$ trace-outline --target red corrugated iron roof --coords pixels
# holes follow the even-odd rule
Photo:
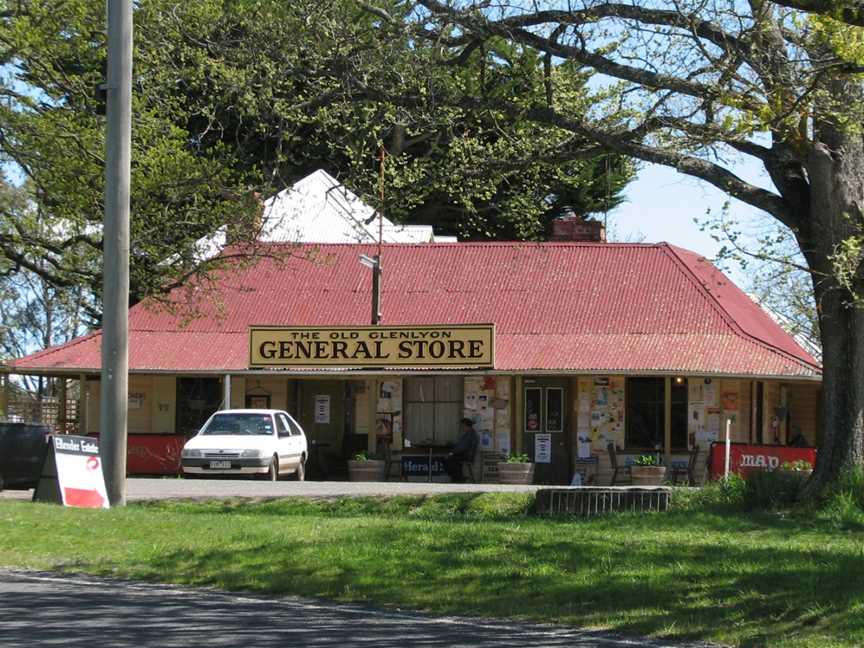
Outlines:
[[[819,363],[709,262],[693,252],[662,244],[535,243],[460,243],[456,244],[384,245],[382,307],[384,324],[496,323],[496,369],[503,371],[620,373],[649,372],[805,377],[819,377]],[[221,273],[215,289],[177,290],[171,295],[178,308],[168,309],[152,302],[139,304],[130,310],[130,369],[134,371],[246,370],[249,325],[367,325],[371,304],[371,272],[359,263],[359,254],[375,254],[374,245],[276,245],[257,264]],[[93,370],[99,368],[99,332],[10,363],[15,370]]]

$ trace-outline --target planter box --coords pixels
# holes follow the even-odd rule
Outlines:
[[[632,484],[635,486],[658,486],[663,484],[665,480],[666,470],[666,466],[647,466],[631,465]]]
[[[780,468],[776,471],[781,474],[790,476],[792,478],[797,478],[802,481],[806,481],[811,477],[813,470],[788,470]]]
[[[361,461],[349,460],[348,465],[349,481],[356,482],[364,482],[385,481],[385,461],[381,460],[373,460]]]
[[[497,462],[498,474],[498,479],[499,483],[508,484],[532,484],[534,476],[534,463],[513,463]]]

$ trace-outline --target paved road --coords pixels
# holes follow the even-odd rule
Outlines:
[[[241,497],[258,498],[404,495],[467,492],[535,491],[539,486],[530,486],[493,484],[467,484],[412,482],[317,482],[313,481],[301,482],[284,481],[274,482],[247,480],[195,480],[171,478],[164,479],[132,478],[127,481],[127,497],[129,501],[137,501],[182,498],[200,499]],[[1,491],[0,499],[30,499],[33,491]]]
[[[0,570],[0,643],[5,648],[60,646],[67,648],[115,648],[213,646],[253,646],[261,648],[293,646],[362,648],[375,647],[385,648],[462,646],[471,648],[546,647],[581,647],[670,646],[674,644],[621,638],[609,634],[551,626],[489,622],[456,618],[437,618],[411,613],[378,611],[366,608],[293,598],[274,599],[204,590],[39,573]]]

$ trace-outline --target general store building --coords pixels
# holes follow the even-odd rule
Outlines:
[[[397,456],[410,442],[454,442],[462,416],[474,419],[484,452],[525,452],[537,461],[537,481],[568,484],[581,456],[600,459],[599,484],[608,478],[607,443],[618,445],[624,457],[656,451],[672,462],[698,443],[703,452],[729,428],[735,441],[774,444],[817,441],[821,374],[819,363],[725,276],[698,254],[667,244],[619,244],[603,242],[599,225],[566,219],[556,224],[557,242],[384,244],[383,249],[382,326],[413,326],[420,332],[432,326],[494,325],[492,366],[406,367],[377,363],[361,366],[252,367],[249,332],[255,326],[352,329],[369,325],[372,275],[358,257],[377,254],[377,246],[360,244],[271,244],[272,257],[222,274],[213,288],[176,291],[176,310],[145,301],[130,310],[129,446],[150,435],[181,440],[192,434],[217,408],[264,406],[289,410],[297,417],[332,475],[359,449],[375,449],[383,438]],[[80,383],[81,404],[74,428],[99,434],[100,331],[7,364],[8,372],[55,376]]]

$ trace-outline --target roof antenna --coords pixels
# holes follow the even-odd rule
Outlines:
[[[379,155],[380,167],[380,180],[378,238],[377,249],[377,253],[373,269],[373,289],[372,324],[377,325],[381,323],[382,316],[381,309],[381,284],[382,262],[383,224],[385,206],[385,167],[386,151],[382,142]]]
[[[608,214],[610,202],[611,186],[611,181],[609,176],[610,170],[609,158],[608,154],[605,160],[606,170],[605,176],[606,182],[606,199],[604,202],[604,229],[608,231]]]
[[[379,206],[378,250],[379,266],[382,252],[383,224],[385,206],[385,168],[386,150],[382,143],[379,154],[380,168]]]

